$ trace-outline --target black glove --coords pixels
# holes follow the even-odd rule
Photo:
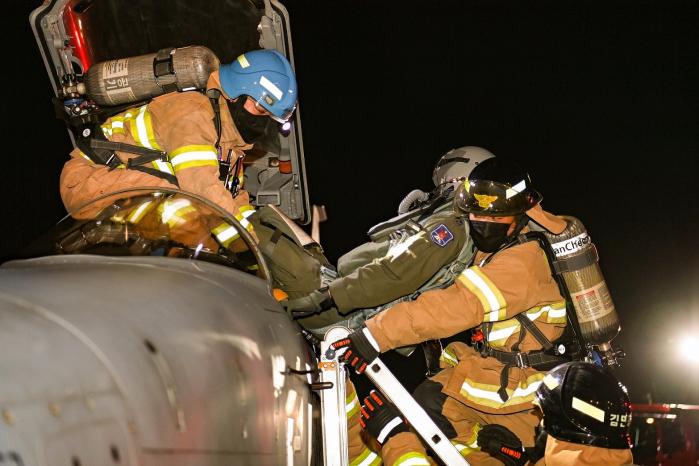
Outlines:
[[[334,358],[335,352],[340,349],[347,348],[340,360],[349,363],[359,375],[365,371],[367,363],[372,361],[381,353],[378,344],[370,333],[369,329],[364,326],[349,334],[346,339],[339,340],[331,344],[325,355],[330,359]]]
[[[326,287],[314,291],[303,297],[284,301],[282,303],[286,310],[294,317],[302,317],[320,312],[329,309],[335,305],[328,288]]]
[[[372,390],[367,398],[366,397],[360,411],[360,417],[359,421],[362,428],[368,431],[382,445],[391,437],[401,432],[408,432],[409,430],[400,413],[396,407],[391,403],[380,393]]]
[[[478,433],[477,442],[481,450],[501,461],[507,466],[522,466],[527,463],[528,457],[524,449],[520,440],[510,430],[503,426],[494,424],[490,424],[483,427]]]

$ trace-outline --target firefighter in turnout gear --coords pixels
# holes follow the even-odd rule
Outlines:
[[[329,326],[341,322],[351,328],[357,328],[369,317],[401,300],[413,298],[428,289],[449,285],[466,265],[471,263],[474,251],[468,232],[468,224],[451,209],[455,189],[478,164],[493,157],[492,153],[479,147],[466,146],[451,150],[441,157],[435,167],[433,177],[435,188],[431,196],[424,193],[420,206],[372,228],[369,232],[372,241],[361,245],[340,258],[337,269],[339,277],[329,282],[327,286],[300,298],[289,300],[284,306],[295,316],[300,318],[298,323],[321,336]]]
[[[535,403],[543,413],[543,427],[547,437],[544,459],[537,462],[537,466],[589,465],[603,464],[607,466],[619,466],[631,464],[632,460],[630,432],[631,416],[630,403],[626,387],[617,380],[609,369],[598,366],[592,363],[576,361],[557,366],[546,375],[536,393]]]
[[[551,351],[551,343],[562,335],[567,321],[565,301],[553,276],[544,251],[537,241],[525,241],[520,234],[527,231],[529,219],[555,234],[565,229],[565,222],[539,208],[541,196],[533,187],[529,175],[514,163],[496,157],[485,161],[475,168],[456,193],[454,210],[468,220],[472,237],[478,250],[474,265],[462,271],[450,287],[423,292],[416,300],[399,303],[368,320],[365,327],[353,332],[347,340],[333,344],[338,349],[346,347],[344,359],[360,371],[381,352],[432,339],[449,337],[466,330],[476,328],[474,343],[454,342],[445,348],[440,363],[442,370],[419,386],[414,395],[443,431],[472,464],[502,464],[479,449],[477,439],[479,429],[488,424],[500,424],[515,433],[525,447],[533,447],[535,439],[535,429],[539,421],[532,404],[535,392],[548,369],[565,360]],[[424,454],[425,450],[416,435],[403,432],[400,446],[391,445],[391,438],[383,448],[383,459],[389,465],[408,453]]]
[[[200,195],[225,209],[232,215],[247,218],[253,213],[247,192],[241,188],[233,195],[220,179],[219,161],[230,155],[241,156],[277,121],[287,121],[295,108],[297,91],[295,77],[288,60],[275,50],[257,50],[241,55],[231,63],[223,65],[209,75],[206,94],[196,91],[172,92],[156,97],[149,102],[122,112],[91,128],[85,128],[61,174],[60,185],[61,196],[67,210],[74,213],[81,206],[103,195],[134,187],[158,187],[177,188]],[[81,210],[81,214],[88,217],[109,203],[107,197],[102,204],[94,202],[92,211]],[[236,179],[242,180],[242,164],[239,164]],[[246,221],[249,232],[253,228]]]
[[[340,258],[337,269],[340,277],[329,281],[326,286],[307,295],[282,303],[294,315],[312,315],[298,319],[300,323],[321,338],[327,328],[340,322],[351,328],[357,328],[369,317],[401,300],[418,295],[422,290],[449,285],[473,258],[474,249],[468,234],[468,226],[452,209],[454,191],[477,165],[495,156],[487,150],[472,145],[451,150],[442,156],[436,164],[433,175],[435,190],[432,197],[426,194],[419,199],[422,205],[374,227],[368,233],[373,241],[361,245]],[[348,401],[347,415],[350,465],[379,465],[382,459],[377,455],[378,447],[360,435],[361,430],[358,421],[358,406],[353,384],[347,379],[348,392],[354,397],[352,402]],[[437,354],[434,358],[436,367]]]
[[[526,451],[515,435],[502,426],[490,425],[483,428],[478,434],[478,442],[482,450],[501,460],[508,466],[516,466],[528,464],[539,466],[582,466],[591,465],[622,466],[631,464],[630,436],[631,412],[627,390],[608,369],[589,362],[576,361],[562,364],[549,371],[536,391],[534,403],[542,412],[542,429],[537,440],[536,451]]]

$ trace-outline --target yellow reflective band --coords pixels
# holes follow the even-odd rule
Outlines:
[[[446,364],[451,366],[455,366],[458,365],[458,359],[450,350],[446,349],[444,349],[441,354],[440,357],[440,361],[445,363]]]
[[[471,431],[471,435],[465,444],[459,442],[455,440],[451,440],[451,442],[463,457],[465,457],[470,454],[476,451],[480,451],[480,448],[477,442],[478,433],[482,428],[481,424],[476,423],[473,427]]]
[[[253,231],[253,227],[251,223],[247,219],[257,211],[250,205],[245,205],[239,208],[240,215],[242,216],[242,220],[235,216],[248,231]]]
[[[136,224],[141,221],[144,216],[154,207],[153,201],[147,201],[142,204],[134,210],[127,216],[126,220],[131,223]]]
[[[127,114],[124,116],[128,116],[129,125],[131,134],[137,144],[141,146],[145,146],[145,144],[141,142],[142,137],[139,129],[138,122],[138,118],[142,112],[140,111],[145,111],[145,106],[143,106],[139,109],[133,109],[137,111],[135,119],[131,114]],[[147,132],[143,131],[144,135],[143,136],[147,141]]]
[[[176,172],[188,168],[203,166],[213,166],[218,167],[218,158],[216,150],[213,145],[191,145],[180,147],[169,154],[170,161],[173,167]]]
[[[452,443],[457,450],[461,455],[461,456],[465,458],[470,454],[474,452],[479,451],[479,449],[471,448],[466,445],[458,443],[452,441]]]
[[[245,218],[247,218],[256,212],[255,208],[251,205],[243,205],[238,209],[241,214]]]
[[[171,228],[184,221],[184,216],[196,210],[187,199],[178,199],[173,201],[167,201],[161,205],[161,216],[163,223],[167,223]]]
[[[250,65],[244,54],[242,54],[236,58],[241,67],[242,68],[246,68],[250,66]]]
[[[463,271],[458,277],[459,281],[467,287],[480,301],[484,309],[484,322],[489,322],[503,320],[506,316],[506,302],[500,291],[480,269],[480,267],[474,266]]]
[[[156,169],[164,173],[174,175],[174,171],[173,168],[170,163],[159,160],[156,160],[152,162],[152,164]]]
[[[537,306],[527,311],[525,311],[525,315],[530,319],[528,320],[534,321],[536,320],[543,315],[546,310],[546,309]]]
[[[603,423],[605,422],[605,411],[594,406],[576,397],[572,397],[572,408]]]
[[[239,209],[239,213],[234,216],[241,224],[247,231],[252,232],[253,230],[253,225],[246,219],[255,213],[255,209],[250,206],[244,206]]]
[[[252,231],[253,227],[251,223],[247,220],[237,215],[235,217],[240,223],[247,231]]]
[[[472,450],[480,450],[480,448],[477,441],[479,431],[483,428],[482,427],[479,423],[477,423],[473,426],[472,430],[472,434],[470,438],[468,439],[467,443],[467,447]]]
[[[520,329],[520,323],[515,319],[509,319],[507,320],[494,323],[492,328],[488,335],[488,342],[493,346],[500,347],[504,346],[505,342],[509,337]]]
[[[124,118],[114,117],[111,122],[111,129],[113,133],[123,133],[124,131]]]
[[[506,391],[509,397],[504,403],[497,392],[500,387],[495,385],[476,383],[469,379],[465,379],[460,392],[462,396],[475,403],[492,408],[502,408],[530,402],[533,400],[535,391],[539,386],[545,374],[538,373],[531,376],[524,382],[520,382],[519,386],[514,390],[507,388]]]
[[[124,117],[113,117],[108,125],[107,123],[100,126],[105,134],[106,135],[110,136],[115,133],[124,133]]]
[[[79,151],[79,154],[85,159],[92,163],[93,163],[91,159],[84,153],[81,151]]]
[[[240,237],[238,230],[232,226],[227,223],[223,223],[212,230],[217,239],[221,242],[224,247],[228,247],[229,244]]]
[[[349,466],[377,466],[382,464],[381,458],[374,452],[367,447],[365,447],[361,454],[351,462],[350,462]]]
[[[546,323],[566,323],[567,319],[567,312],[565,304],[565,301],[561,301],[544,307],[546,308],[547,312]]]
[[[424,454],[416,452],[410,452],[412,453],[407,453],[399,457],[397,461],[393,463],[393,466],[429,466],[430,464],[427,458]]]
[[[144,147],[157,150],[162,150],[155,139],[150,112],[147,111],[147,105],[140,107],[137,117],[130,122],[132,136],[133,136],[137,143]]]
[[[524,313],[532,321],[544,321],[547,323],[566,323],[566,315],[565,302],[562,301],[551,305],[534,307]],[[488,342],[495,347],[503,347],[509,337],[520,330],[520,325],[516,318],[511,318],[506,320],[494,323],[491,330],[488,334]]]
[[[346,414],[347,418],[349,419],[359,411],[359,401],[357,396],[355,392],[354,392],[347,397],[345,406]]]

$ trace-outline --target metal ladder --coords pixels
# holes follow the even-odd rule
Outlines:
[[[348,466],[348,444],[345,405],[346,392],[345,387],[346,373],[344,365],[338,361],[339,355],[335,354],[333,358],[328,358],[326,355],[331,343],[347,337],[350,332],[348,328],[337,326],[327,331],[321,345],[321,359],[319,363],[321,382],[331,382],[333,387],[321,391],[321,409],[324,450],[324,466]],[[470,466],[449,440],[379,358],[368,363],[365,373],[374,384],[398,409],[423,440],[442,461],[446,466]]]

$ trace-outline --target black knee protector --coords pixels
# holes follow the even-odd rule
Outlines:
[[[421,383],[413,392],[413,396],[417,402],[426,412],[444,434],[450,439],[457,437],[457,432],[449,421],[442,413],[443,406],[447,398],[446,394],[442,393],[442,384],[428,379]]]

